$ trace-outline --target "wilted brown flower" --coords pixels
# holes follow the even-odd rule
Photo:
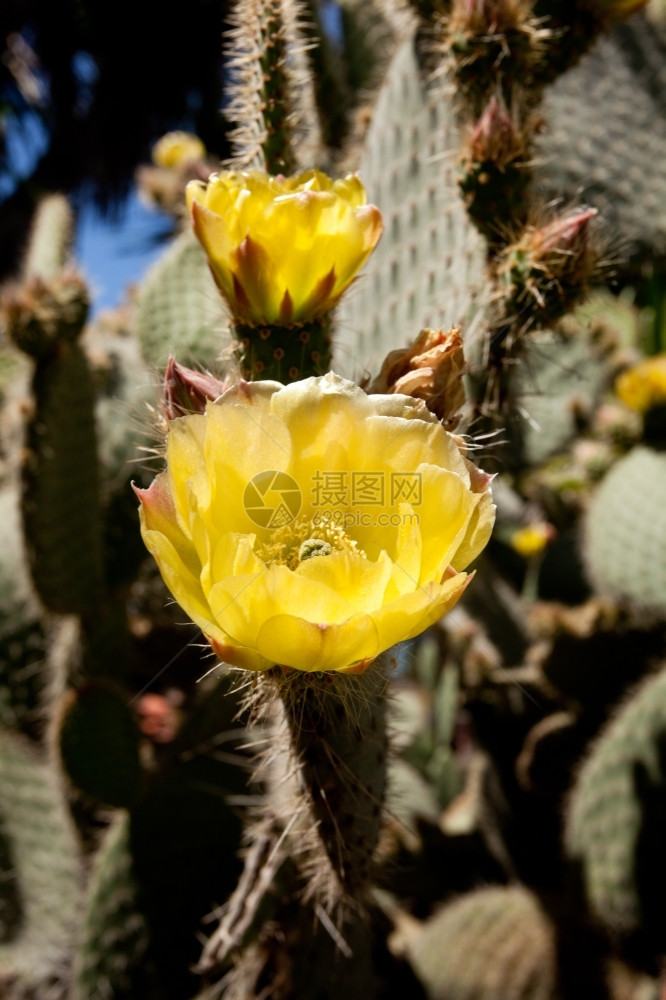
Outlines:
[[[366,388],[367,393],[399,393],[424,400],[429,409],[439,418],[448,430],[453,430],[460,421],[459,411],[466,401],[462,378],[465,366],[462,341],[459,327],[453,327],[447,332],[425,328],[408,348],[391,351],[387,356],[377,377]]]

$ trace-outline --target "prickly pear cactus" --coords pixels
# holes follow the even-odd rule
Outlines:
[[[534,896],[522,886],[485,888],[461,897],[438,912],[416,933],[408,948],[409,959],[423,984],[430,1000],[550,1000],[555,996],[555,940],[553,927]]]
[[[526,462],[537,465],[556,452],[564,450],[577,435],[577,422],[583,414],[591,414],[606,387],[608,376],[604,366],[602,353],[591,341],[589,334],[581,328],[567,335],[549,332],[538,335],[527,351],[526,363],[516,376],[516,399],[530,419],[524,423],[523,442]]]
[[[25,738],[5,732],[0,735],[0,821],[2,834],[8,847],[10,869],[4,873],[7,878],[14,877],[19,887],[20,917],[14,937],[0,945],[0,983],[10,996],[14,976],[19,982],[45,992],[64,975],[73,933],[79,925],[83,870],[73,824],[62,795],[62,788],[55,770]]]
[[[616,463],[601,484],[586,516],[584,548],[588,573],[598,592],[627,599],[642,607],[664,614],[666,610],[666,512],[661,501],[666,485],[666,455],[640,444]]]
[[[555,82],[544,100],[544,113],[550,125],[538,142],[538,154],[543,158],[539,176],[552,192],[572,194],[599,207],[609,230],[622,234],[634,252],[653,254],[656,248],[663,255],[666,244],[666,186],[660,165],[666,155],[666,125],[663,114],[666,85],[664,58],[666,51],[666,18],[657,12],[651,19],[640,14],[615,29],[611,35],[600,39],[578,66]]]
[[[664,888],[664,877],[660,849],[666,828],[663,802],[666,758],[666,671],[662,671],[644,683],[606,727],[594,745],[578,776],[569,805],[565,840],[569,856],[578,865],[589,905],[596,918],[611,932],[623,934],[638,933],[648,940],[652,954],[664,955],[666,940],[660,914]]]
[[[311,212],[321,249],[286,274],[277,310],[255,311],[276,245],[251,239],[256,196],[235,177],[241,204],[252,195],[247,232],[228,258],[212,245],[226,230],[206,200],[203,161],[193,170],[196,208],[220,287],[190,232],[178,234],[132,297],[130,306],[85,328],[88,290],[69,260],[74,217],[63,197],[43,200],[18,281],[0,302],[7,337],[0,354],[0,994],[20,1000],[290,1000],[411,997],[458,1000],[638,1000],[634,979],[620,984],[617,932],[639,946],[632,959],[663,963],[664,679],[652,677],[594,742],[611,702],[664,657],[666,524],[657,500],[666,489],[665,455],[615,431],[606,393],[617,368],[647,344],[659,351],[663,320],[658,271],[654,271],[653,336],[626,335],[618,358],[566,315],[597,276],[594,208],[560,200],[585,183],[590,202],[609,208],[612,257],[618,228],[639,246],[663,252],[660,152],[664,132],[661,30],[627,25],[559,80],[599,32],[641,4],[618,0],[553,5],[549,0],[413,0],[410,11],[384,0],[343,0],[341,25],[314,54],[318,22],[332,7],[289,0],[237,0],[224,43],[232,170],[360,172],[361,183],[346,181],[348,223],[331,233],[316,212],[336,199],[316,172],[299,179],[293,230]],[[172,422],[197,428],[224,391],[264,399],[253,379],[297,380],[327,370],[333,346],[336,370],[363,377],[369,393],[412,392],[445,427],[469,462],[471,507],[492,478],[473,466],[500,471],[501,529],[476,562],[456,614],[398,648],[325,671],[315,646],[303,670],[285,667],[285,623],[257,620],[273,650],[260,671],[218,665],[217,653],[245,662],[231,635],[212,650],[171,600],[144,551],[130,479],[166,521],[165,478],[142,490],[161,469]],[[597,433],[610,471],[594,496],[592,480],[552,486],[542,460],[592,444]],[[544,599],[553,578],[570,604],[588,595],[573,561],[584,521],[588,568],[598,595],[572,607]],[[297,557],[322,563],[342,536],[304,540]],[[334,592],[346,627],[356,599],[337,585],[353,561],[344,556]],[[581,935],[580,873],[597,927]],[[560,818],[569,800],[566,842],[574,890],[565,881]],[[197,534],[195,541],[214,575],[220,548]],[[348,292],[341,277],[355,253],[365,269]],[[373,550],[378,522],[359,532],[359,560]],[[304,277],[318,279],[298,313],[292,293]],[[342,442],[326,439],[321,461],[335,464]],[[570,794],[573,769],[587,745],[593,747]],[[329,243],[341,251],[317,277]],[[398,565],[385,593],[405,587]],[[226,527],[228,512],[222,501],[211,519]],[[515,538],[526,531],[540,543],[526,549]],[[279,535],[266,565],[284,556]],[[323,636],[331,609],[321,596]],[[247,611],[261,620],[270,600]],[[637,291],[634,312],[650,319]],[[422,544],[405,536],[405,556]],[[294,249],[280,238],[280,262]],[[422,552],[435,548],[424,527]]]
[[[376,370],[389,349],[404,345],[408,332],[424,327],[445,328],[464,321],[467,336],[473,336],[474,324],[486,302],[484,242],[466,215],[457,185],[457,165],[449,153],[460,146],[460,136],[447,84],[428,82],[420,73],[415,39],[411,33],[397,49],[379,94],[358,167],[371,201],[382,206],[385,229],[378,249],[337,314],[335,366],[340,373],[362,375],[367,369]]]
[[[137,992],[148,999],[159,994],[151,992],[150,962],[147,956],[149,937],[144,916],[137,902],[137,888],[132,869],[132,858],[129,840],[129,826],[127,814],[119,812],[108,830],[96,856],[88,887],[83,923],[80,932],[73,969],[73,987],[69,1000],[88,1000],[92,997],[108,995],[117,1000],[134,997]]]
[[[224,308],[200,246],[191,233],[187,232],[180,235],[152,268],[141,285],[136,302],[136,329],[144,359],[151,366],[163,368],[171,355],[186,363],[195,359],[206,366],[213,366],[224,348],[227,321]]]

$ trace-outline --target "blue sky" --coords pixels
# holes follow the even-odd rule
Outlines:
[[[164,252],[165,242],[159,237],[169,235],[174,221],[164,213],[146,206],[133,189],[127,202],[116,218],[107,218],[90,202],[86,202],[79,212],[75,253],[77,261],[89,282],[94,314],[101,309],[112,307],[122,303],[126,287],[141,280],[150,264]]]
[[[127,286],[140,280],[149,266],[164,251],[164,237],[170,233],[173,225],[171,217],[142,203],[134,187],[126,201],[115,214],[107,216],[94,205],[91,198],[81,198],[78,214],[75,254],[77,262],[89,280],[94,312],[121,304]],[[19,180],[30,175],[37,161],[48,145],[47,134],[39,116],[29,111],[22,116],[9,116],[5,122],[8,168],[0,172],[0,201],[11,194]]]

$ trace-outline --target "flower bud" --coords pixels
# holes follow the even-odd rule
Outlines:
[[[499,261],[498,274],[503,281],[507,291],[505,311],[508,316],[520,313],[528,327],[533,322],[550,322],[560,318],[574,303],[585,287],[594,264],[594,257],[590,246],[589,223],[598,213],[595,208],[579,208],[565,214],[540,228],[529,227],[518,242],[507,247]]]
[[[468,154],[473,163],[483,163],[488,161],[500,167],[525,156],[525,141],[516,127],[505,107],[494,95],[490,100],[474,128],[468,144]]]
[[[547,255],[552,254],[569,257],[578,260],[586,253],[588,246],[589,221],[598,214],[596,208],[582,208],[573,211],[534,231],[532,235],[531,246],[535,261],[544,261]]]
[[[192,370],[178,363],[175,358],[170,357],[165,371],[163,408],[168,421],[192,413],[204,413],[207,401],[216,401],[232,384],[228,380],[221,381],[211,374]]]

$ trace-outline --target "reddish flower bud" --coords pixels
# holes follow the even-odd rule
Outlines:
[[[210,374],[193,370],[178,363],[174,358],[170,356],[165,373],[163,408],[168,421],[192,413],[205,413],[206,402],[217,400],[232,384],[227,380],[222,381]]]
[[[537,260],[551,253],[559,253],[579,257],[587,251],[588,247],[589,221],[598,214],[596,208],[582,208],[576,209],[533,232],[531,240],[531,248]]]
[[[494,95],[490,100],[474,128],[469,143],[469,158],[476,163],[483,163],[489,161],[500,167],[525,155],[525,141],[516,127],[505,107]]]

